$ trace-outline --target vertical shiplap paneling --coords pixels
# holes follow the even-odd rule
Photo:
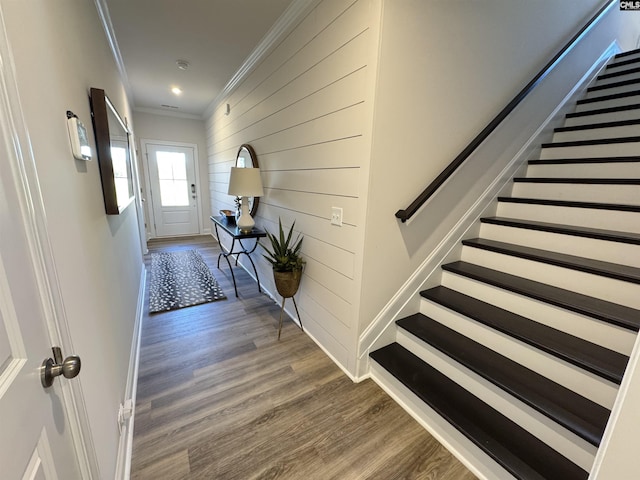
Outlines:
[[[303,251],[307,264],[297,299],[304,327],[347,371],[354,364],[357,336],[359,259],[362,255],[362,235],[365,199],[360,187],[367,182],[361,177],[368,169],[367,141],[369,125],[367,121],[369,102],[367,84],[372,73],[367,64],[370,47],[370,0],[322,0],[216,108],[207,124],[212,212],[232,206],[232,198],[226,194],[229,170],[234,163],[237,150],[242,143],[250,143],[258,154],[265,189],[256,220],[260,226],[273,232],[277,230],[279,217],[287,229],[295,220],[295,229],[305,236]],[[254,258],[264,287],[275,294],[270,265],[258,254]],[[331,206],[344,208],[343,227],[331,226],[330,221]],[[230,115],[225,114],[227,103],[231,109]]]

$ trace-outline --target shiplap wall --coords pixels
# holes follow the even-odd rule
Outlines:
[[[366,203],[372,108],[374,66],[377,35],[375,24],[380,19],[375,0],[322,0],[226,98],[222,99],[207,122],[207,134],[212,212],[233,207],[233,199],[227,193],[229,171],[240,145],[247,142],[256,150],[266,194],[261,198],[256,223],[271,232],[277,232],[279,217],[287,230],[295,220],[295,229],[304,235],[303,254],[307,262],[297,300],[303,324],[308,333],[348,372],[354,368],[362,257],[364,211]],[[275,294],[270,266],[261,255],[254,255],[262,285]],[[342,207],[344,225],[340,227],[330,225],[331,206]],[[226,115],[226,104],[230,104],[230,114]]]

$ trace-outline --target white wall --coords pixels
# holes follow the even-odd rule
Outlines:
[[[184,143],[197,145],[198,155],[199,178],[200,182],[198,187],[200,194],[202,213],[200,224],[203,228],[200,233],[209,233],[211,229],[211,222],[209,218],[211,214],[209,198],[209,184],[208,179],[209,173],[207,157],[206,128],[205,121],[174,116],[153,114],[144,112],[134,111],[133,120],[135,128],[136,144],[140,165],[148,160],[144,157],[140,144],[140,139]],[[145,217],[147,221],[147,236],[149,233],[150,205],[148,200],[145,204]],[[144,177],[141,182],[144,189]],[[145,192],[144,196],[148,197],[148,193]]]
[[[354,365],[361,278],[362,249],[367,192],[373,82],[377,49],[378,2],[367,0],[323,0],[302,21],[219,105],[207,122],[212,212],[233,207],[233,199],[226,194],[230,169],[241,144],[250,143],[257,153],[265,189],[257,215],[257,224],[273,232],[277,229],[279,216],[287,229],[295,221],[297,230],[304,234],[303,254],[307,263],[297,300],[305,329],[344,368],[353,370]],[[260,255],[254,255],[260,277],[267,290],[275,293],[270,266]],[[341,227],[330,225],[331,206],[343,207],[345,224]],[[227,102],[231,108],[230,115],[225,115]]]
[[[84,122],[93,145],[93,134],[88,95],[89,87],[104,88],[123,118],[132,119],[118,74],[93,2],[89,0],[31,0],[24,2],[2,0],[1,4],[15,63],[20,97],[35,159],[47,217],[47,224],[67,320],[75,353],[83,359],[82,373],[74,380],[81,383],[102,478],[114,478],[119,433],[116,421],[118,408],[124,397],[138,296],[143,266],[134,204],[119,216],[106,216],[104,207],[97,159],[87,162],[73,160],[66,125],[66,110],[72,110]]]
[[[495,0],[482,2],[390,0],[384,2],[378,84],[375,102],[375,118],[371,164],[371,181],[367,211],[360,321],[360,331],[364,330],[450,230],[530,136],[615,38],[621,21],[621,12],[614,6],[609,19],[595,32],[591,32],[564,67],[545,81],[544,93],[534,95],[492,137],[471,160],[465,173],[457,174],[449,185],[406,225],[394,217],[396,210],[404,209],[528,82],[604,2],[578,0],[558,1]],[[623,48],[634,48],[628,40],[638,35],[625,30]],[[380,255],[381,243],[386,254]]]

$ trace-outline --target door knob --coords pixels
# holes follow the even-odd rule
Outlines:
[[[62,353],[60,347],[52,347],[53,358],[48,358],[43,361],[41,369],[41,384],[46,388],[52,386],[55,377],[62,375],[66,378],[74,378],[80,373],[81,365],[81,361],[79,356],[73,355],[66,357],[63,361]]]

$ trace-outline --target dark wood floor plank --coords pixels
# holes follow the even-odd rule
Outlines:
[[[234,270],[238,284],[239,298],[235,297],[228,266],[217,270],[218,246],[210,236],[151,241],[149,251],[174,251],[195,248],[201,253],[228,299],[178,310],[149,315],[145,312],[143,319],[131,478],[135,480],[321,479],[390,479],[471,480],[474,476],[370,380],[355,384],[290,320],[285,321],[281,341],[277,340],[279,305],[258,290],[255,282],[243,269]],[[148,269],[151,261],[148,255],[145,260]]]

